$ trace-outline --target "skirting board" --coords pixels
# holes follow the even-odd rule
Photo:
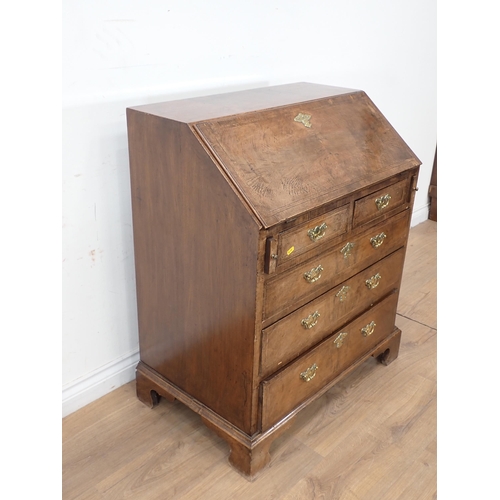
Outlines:
[[[410,225],[410,227],[413,227],[427,220],[428,220],[429,212],[429,204],[425,204],[424,207],[414,210],[412,214]]]
[[[136,350],[90,373],[86,377],[64,387],[62,393],[62,416],[63,418],[81,408],[107,394],[113,390],[135,379],[135,373],[136,367],[139,361],[139,351]]]

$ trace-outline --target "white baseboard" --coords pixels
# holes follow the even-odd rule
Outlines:
[[[66,416],[107,394],[113,390],[131,381],[135,378],[135,370],[139,360],[139,351],[137,350],[116,360],[92,372],[84,378],[63,387],[62,396],[62,417]]]
[[[427,204],[421,208],[418,209],[413,211],[411,219],[410,227],[413,227],[427,220],[428,220],[429,212],[429,204]]]

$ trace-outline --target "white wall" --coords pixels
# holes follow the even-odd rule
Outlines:
[[[427,194],[436,140],[436,0],[255,0],[251,2],[220,0],[209,2],[198,0],[87,1],[65,0],[63,4],[63,357],[63,416],[77,409],[133,378],[138,356],[138,342],[125,111],[126,106],[298,81],[305,81],[361,89],[369,95],[423,163],[415,205],[413,225],[428,218]]]

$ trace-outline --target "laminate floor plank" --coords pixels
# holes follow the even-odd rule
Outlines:
[[[404,316],[437,329],[437,248],[436,244],[437,234],[437,222],[427,220],[410,230],[398,308],[398,312]]]
[[[436,397],[437,375],[436,346],[436,222],[427,221],[411,229],[396,322],[403,332],[399,357],[386,368],[371,358],[298,415],[293,426],[271,445],[271,463],[254,482],[247,481],[228,464],[229,446],[203,424],[199,416],[178,402],[172,403],[162,400],[152,411],[137,400],[133,381],[63,419],[63,500],[145,500],[196,499],[239,500],[262,499],[311,500],[315,499],[342,500],[430,500],[436,498]]]
[[[426,450],[424,450],[420,456],[410,464],[392,486],[390,494],[386,500],[404,500],[408,499],[423,500],[433,499],[437,498],[436,455]]]
[[[70,497],[75,499],[76,500],[103,500],[103,498],[99,491],[96,490],[96,488],[92,487],[76,497]],[[63,494],[63,498],[67,498],[64,496]]]
[[[433,437],[431,432],[429,436],[427,432],[435,422],[435,406],[431,402],[415,416],[394,415],[389,424],[392,431],[387,431],[385,435],[373,434],[373,428],[361,439],[346,441],[326,456],[324,460],[291,489],[283,498],[288,499],[297,498],[342,500],[351,496],[364,500],[381,499],[388,500],[402,498],[411,500],[421,498],[423,489],[431,491],[430,498],[436,489],[436,456],[426,449]]]
[[[66,442],[71,439],[76,437],[80,432],[83,432],[91,426],[97,423],[103,418],[107,418],[112,414],[116,412],[123,413],[129,407],[135,408],[137,399],[135,389],[135,384],[129,383],[111,392],[79,410],[67,416],[63,419],[62,434],[62,441]]]
[[[422,488],[430,488],[435,490],[436,484],[430,484],[434,476],[434,471],[425,466],[421,479],[415,483],[415,479],[412,474],[416,464],[420,464],[419,458],[424,452],[428,454],[426,447],[434,437],[425,432],[434,425],[436,416],[435,404],[431,402],[423,406],[417,414],[398,415],[390,424],[391,436],[379,436],[382,446],[373,457],[373,462],[368,467],[366,461],[363,466],[352,471],[350,489],[361,498],[383,498],[389,500],[400,497],[404,490],[406,499],[415,499],[420,498]],[[413,477],[413,485],[401,482],[400,478],[405,475]]]
[[[128,405],[121,411],[116,411],[102,418],[82,432],[78,433],[75,437],[63,442],[63,493],[67,499],[83,492],[87,487],[86,479],[90,479],[95,486],[113,471],[121,468],[135,459],[136,455],[141,454],[154,447],[158,440],[172,434],[176,438],[179,434],[188,437],[199,427],[198,416],[179,403],[161,405],[152,411],[136,399],[135,404]]]
[[[217,471],[211,476],[207,476],[194,487],[185,498],[190,499],[212,498],[223,500],[272,500],[278,498],[298,481],[304,473],[322,461],[322,457],[317,454],[292,436],[287,434],[287,438],[279,437],[271,447],[271,461],[267,468],[263,469],[253,483],[242,477],[236,478],[234,470],[228,470],[227,461],[224,465],[224,470]]]
[[[148,499],[169,499],[188,498],[188,493],[191,488],[202,481],[205,477],[213,475],[214,471],[225,474],[227,467],[227,450],[224,442],[218,436],[214,439],[209,430],[203,426],[196,426],[191,433],[183,434],[182,428],[174,436],[164,439],[158,435],[160,442],[148,451],[139,455],[132,461],[97,484],[97,488],[105,499],[143,498]]]

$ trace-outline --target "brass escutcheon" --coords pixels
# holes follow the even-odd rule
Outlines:
[[[307,282],[312,283],[320,279],[321,277],[321,272],[324,270],[321,264],[316,267],[305,273],[304,274],[304,278]]]
[[[340,251],[344,256],[344,258],[347,258],[350,254],[354,246],[354,243],[348,242]]]
[[[367,337],[373,333],[376,325],[377,324],[373,321],[370,322],[370,323],[363,328],[361,330],[362,335],[365,337]]]
[[[391,199],[391,196],[388,194],[386,194],[381,197],[374,200],[378,210],[381,210],[387,207],[388,206]]]
[[[295,123],[296,122],[302,123],[305,127],[310,128],[312,127],[312,124],[310,123],[311,115],[306,114],[302,113],[299,113],[294,119]]]
[[[306,318],[301,320],[301,325],[306,329],[310,329],[314,327],[317,323],[320,316],[320,315],[319,311],[315,311],[315,312],[311,314]]]
[[[327,227],[328,227],[326,223],[322,223],[322,224],[308,230],[308,234],[310,238],[313,242],[315,242],[322,238],[325,235]]]
[[[337,292],[336,297],[338,297],[340,301],[341,302],[342,302],[346,299],[348,291],[349,291],[350,287],[348,286],[342,286],[342,288]]]
[[[341,332],[333,341],[338,349],[339,348],[343,345],[344,338],[345,339],[348,334],[347,332]]]
[[[371,245],[375,248],[377,248],[381,246],[387,236],[384,232],[381,233],[371,238],[370,241]]]
[[[303,381],[308,382],[312,380],[315,376],[318,369],[319,368],[315,362],[313,365],[306,370],[300,374],[300,377]]]
[[[365,283],[368,289],[373,289],[377,287],[381,279],[381,275],[378,273],[377,273],[369,279],[366,280]]]

